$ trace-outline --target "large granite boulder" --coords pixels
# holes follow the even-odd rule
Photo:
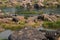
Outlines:
[[[13,32],[8,38],[8,40],[47,40],[45,36],[43,35],[45,34],[41,34],[43,33],[39,31],[34,28],[29,27],[25,27],[27,28],[24,28],[18,31]]]

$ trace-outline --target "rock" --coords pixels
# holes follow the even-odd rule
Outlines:
[[[24,16],[16,16],[16,18],[20,21],[21,21],[25,22],[26,18],[25,20]]]
[[[27,22],[30,22],[31,20],[33,23],[36,18],[35,16],[33,17],[28,17]]]
[[[58,18],[60,18],[60,14],[56,14],[54,15]]]
[[[45,38],[44,34],[41,34],[43,33],[39,31],[34,28],[30,27],[27,27],[20,30],[21,31],[16,31],[9,36],[8,39],[9,40],[46,40],[46,36]]]
[[[38,4],[34,4],[34,8],[37,9],[39,9],[39,5]]]
[[[51,14],[52,15],[48,14],[43,14],[39,16],[38,15],[37,19],[45,21],[43,20],[45,20],[53,22],[56,22],[57,21],[57,17],[56,16]]]
[[[12,21],[17,22],[18,22],[18,18],[14,17],[13,16]]]
[[[4,19],[0,19],[0,22],[5,23],[10,23],[11,21],[11,20],[7,18],[2,18]]]
[[[44,7],[44,4],[40,2],[38,2],[39,7]]]
[[[41,15],[36,18],[39,20],[44,20],[44,16],[41,16]]]

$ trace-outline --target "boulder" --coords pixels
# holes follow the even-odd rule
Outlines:
[[[44,20],[44,16],[41,15],[36,18],[39,20]]]
[[[30,27],[25,27],[27,28],[24,28],[18,31],[13,32],[8,38],[8,40],[47,40],[45,36],[43,35],[45,34],[41,34],[43,33],[39,31],[34,28]]]
[[[12,21],[17,22],[18,22],[18,20],[15,16],[14,18],[13,16]]]
[[[57,20],[57,19],[56,15],[44,14],[41,15],[36,18],[43,21],[45,20],[53,22],[56,22]]]
[[[34,8],[38,10],[39,9],[39,5],[38,4],[34,4]]]

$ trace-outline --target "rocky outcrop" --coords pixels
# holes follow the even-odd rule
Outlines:
[[[43,14],[39,16],[36,18],[44,21],[45,20],[53,22],[56,22],[58,18],[59,17],[60,17],[59,15],[50,14],[52,15],[48,14]]]
[[[1,19],[0,17],[0,23],[10,23],[12,19],[13,18],[5,18]]]
[[[24,28],[18,31],[16,31],[9,36],[8,39],[9,40],[47,40],[45,36],[43,35],[45,34],[41,34],[43,33],[39,31],[34,28],[29,27],[25,27],[27,28]]]
[[[42,15],[44,16],[44,19],[46,19],[52,22],[58,21],[57,20],[57,19],[55,15],[51,15],[46,14]]]

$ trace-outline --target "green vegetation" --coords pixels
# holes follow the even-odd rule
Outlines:
[[[36,28],[40,26],[40,23],[36,22],[31,26],[34,28]]]
[[[4,4],[0,4],[0,9],[2,9],[6,8],[6,5]]]
[[[60,21],[55,22],[51,22],[45,21],[43,25],[43,27],[48,28],[55,29],[59,29],[60,27]]]
[[[13,23],[9,24],[5,23],[0,23],[0,26],[5,29],[16,30],[18,30],[24,27],[25,27],[25,25],[26,23],[22,21],[17,22],[19,23]]]
[[[8,40],[6,39],[0,39],[1,40]]]
[[[26,11],[22,12],[19,13],[23,14],[37,14],[37,12],[35,11]]]
[[[23,28],[28,26],[29,28],[29,25],[35,28],[35,27],[39,27],[40,25],[40,23],[38,22],[32,22],[31,24],[25,23],[27,22],[20,20],[22,21],[20,21],[16,23],[15,22],[5,23],[0,22],[0,27],[1,27],[7,30],[7,29],[14,30],[19,30]]]
[[[30,11],[26,10],[26,11],[17,12],[16,14],[37,14],[39,12],[35,11]]]
[[[16,14],[28,14],[26,15],[31,14],[43,14],[45,12],[41,11],[33,11],[35,10],[30,11],[26,10],[24,11],[25,10],[16,12]]]
[[[9,1],[7,0],[0,0],[3,2]]]

